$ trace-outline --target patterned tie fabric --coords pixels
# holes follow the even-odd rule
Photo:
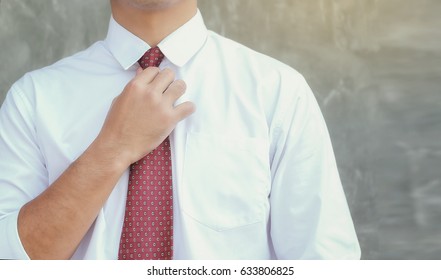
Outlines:
[[[131,165],[130,170],[125,214],[118,255],[118,259],[123,260],[168,260],[172,259],[173,242],[173,212],[171,150],[168,136],[157,148],[143,158]],[[143,69],[153,66],[158,67],[164,56],[157,46],[147,51],[138,62]]]

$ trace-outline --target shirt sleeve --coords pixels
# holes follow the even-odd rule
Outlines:
[[[33,107],[29,101],[25,98],[19,88],[15,84],[8,93],[6,98],[0,110],[0,225],[0,259],[29,259],[19,237],[17,226],[18,215],[21,207],[26,203],[34,198],[47,187],[47,173],[45,168],[44,159],[39,149],[35,131],[33,111]]]
[[[312,92],[303,77],[299,75],[297,79],[290,79],[290,82],[298,81],[299,86],[293,95],[291,86],[290,102],[284,102],[279,108],[283,117],[279,124],[274,128],[272,143],[273,147],[271,171],[272,175],[272,188],[270,197],[271,207],[271,237],[275,253],[278,259],[359,259],[361,254],[358,241],[338,172],[329,134],[321,112]]]

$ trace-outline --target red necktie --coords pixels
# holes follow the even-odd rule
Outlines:
[[[118,255],[118,259],[127,260],[168,260],[172,259],[173,233],[172,178],[171,154],[169,138],[167,137],[157,148],[143,158],[131,165],[130,170],[125,215]],[[147,51],[138,62],[143,69],[153,66],[158,67],[164,56],[157,46]]]

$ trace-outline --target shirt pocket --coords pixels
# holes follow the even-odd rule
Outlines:
[[[218,231],[222,231],[260,222],[265,219],[265,206],[268,200],[270,176],[268,157],[268,145],[266,139],[243,137],[228,137],[221,135],[202,134],[190,132],[187,135],[182,186],[180,190],[181,208],[184,213],[201,224]]]

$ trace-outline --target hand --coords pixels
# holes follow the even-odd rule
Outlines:
[[[172,70],[168,69],[160,71],[158,68],[150,67],[143,70],[139,68],[135,77],[127,85],[121,94],[115,98],[113,102],[101,131],[94,144],[98,144],[101,149],[109,153],[127,166],[140,159],[158,146],[172,131],[175,127],[177,123],[192,114],[195,110],[194,104],[190,102],[185,102],[175,107],[174,102],[185,93],[186,86],[185,82],[181,80],[174,81],[175,76]]]

